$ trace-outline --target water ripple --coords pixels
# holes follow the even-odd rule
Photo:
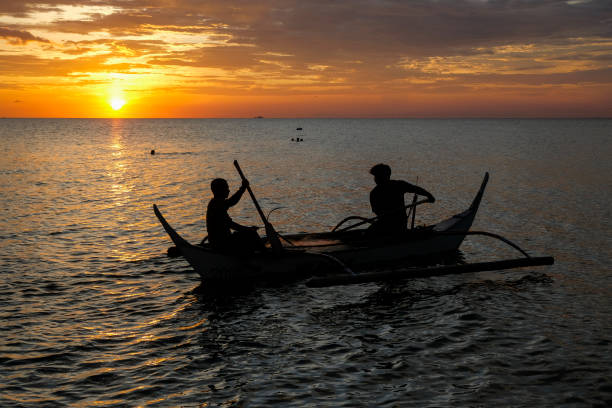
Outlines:
[[[612,354],[609,227],[610,121],[289,120],[16,120],[0,128],[0,144],[6,153],[0,158],[1,207],[0,262],[0,407],[56,406],[331,406],[338,407],[543,406],[608,406],[612,401],[608,356]],[[153,203],[161,205],[173,225],[192,242],[205,236],[204,205],[210,197],[209,180],[223,175],[234,190],[241,182],[230,163],[238,158],[264,208],[285,207],[272,215],[279,231],[328,230],[347,215],[369,215],[370,165],[382,161],[392,165],[396,177],[419,182],[436,194],[437,204],[418,211],[418,223],[432,222],[467,206],[485,170],[492,176],[474,227],[504,234],[536,254],[554,254],[558,263],[539,272],[530,268],[380,284],[369,284],[313,290],[300,285],[210,291],[183,260],[164,257],[170,242],[150,210]],[[461,247],[466,261],[515,257],[516,253],[500,244],[473,236]],[[232,209],[232,216],[241,223],[260,223],[248,198]],[[308,144],[289,144],[286,140],[298,125],[308,131]],[[568,143],[580,137],[585,143]]]

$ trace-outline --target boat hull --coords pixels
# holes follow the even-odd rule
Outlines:
[[[286,247],[281,254],[267,253],[258,253],[248,256],[231,256],[215,252],[206,247],[192,245],[182,238],[168,223],[154,204],[154,210],[159,220],[182,255],[204,280],[214,282],[228,282],[233,284],[249,281],[266,281],[293,280],[316,276],[348,273],[419,258],[437,256],[457,251],[473,222],[488,180],[487,173],[479,190],[470,207],[463,212],[431,226],[415,229],[400,239],[368,238],[365,230],[356,230],[339,233],[296,234],[283,236],[294,245]]]

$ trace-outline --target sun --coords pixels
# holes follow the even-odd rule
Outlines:
[[[110,102],[112,109],[116,111],[122,108],[126,103],[127,102],[123,99],[119,97],[113,97]]]

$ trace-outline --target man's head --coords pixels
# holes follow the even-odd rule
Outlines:
[[[390,180],[391,170],[389,166],[385,164],[380,163],[373,166],[370,170],[370,172],[374,177],[376,184],[380,184]]]
[[[227,198],[229,194],[229,188],[228,184],[226,180],[222,178],[215,178],[211,183],[211,189],[215,197],[223,198]]]

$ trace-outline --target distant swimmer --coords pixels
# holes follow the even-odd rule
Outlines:
[[[154,149],[152,149],[150,153],[151,155],[155,155],[155,153],[156,153]]]
[[[295,129],[299,131],[302,130],[302,127],[298,127],[298,128]]]

